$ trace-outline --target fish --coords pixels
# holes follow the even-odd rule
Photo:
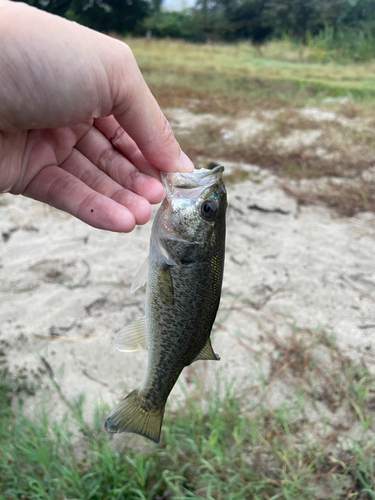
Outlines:
[[[217,165],[210,169],[195,169],[193,173],[161,173],[161,179],[166,191],[166,195],[155,216],[151,232],[149,256],[137,274],[131,288],[132,293],[147,282],[144,317],[119,331],[114,342],[119,350],[129,352],[148,349],[148,362],[146,378],[143,384],[132,392],[111,411],[105,423],[105,429],[110,433],[129,432],[141,435],[157,443],[160,439],[165,406],[169,395],[184,368],[197,360],[220,360],[219,356],[213,351],[210,336],[219,305],[224,269],[227,193],[222,178],[224,167]]]

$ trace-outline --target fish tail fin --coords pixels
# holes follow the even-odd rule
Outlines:
[[[148,410],[142,403],[144,398],[140,389],[137,389],[132,392],[116,406],[112,410],[105,423],[105,430],[110,433],[127,432],[135,433],[143,436],[157,443],[159,443],[165,406],[164,403],[160,408]]]

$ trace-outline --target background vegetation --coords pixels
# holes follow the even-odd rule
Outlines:
[[[25,0],[30,4],[53,13],[69,18],[101,31],[114,31],[120,34],[150,35],[157,37],[179,38],[197,42],[250,40],[256,43],[261,43],[268,39],[279,39],[288,37],[297,43],[301,43],[313,49],[312,57],[320,59],[344,61],[350,59],[361,61],[371,59],[375,54],[375,0],[197,0],[194,8],[180,12],[164,12],[161,0]]]
[[[129,434],[116,439],[104,432],[102,424],[109,407],[98,408],[90,423],[82,417],[82,399],[68,401],[51,373],[46,370],[40,372],[41,378],[50,377],[66,407],[66,415],[59,421],[51,421],[40,403],[42,389],[38,390],[39,407],[32,420],[23,414],[23,398],[35,394],[36,388],[24,374],[11,375],[5,362],[0,363],[0,500],[7,500],[147,500],[183,500],[203,498],[207,500],[254,500],[375,499],[374,443],[374,423],[372,417],[375,398],[374,378],[366,365],[354,363],[337,348],[334,336],[323,331],[292,328],[290,335],[282,340],[271,335],[269,339],[275,345],[272,354],[272,375],[258,380],[259,399],[250,408],[234,395],[230,385],[213,387],[203,396],[203,380],[196,379],[196,390],[186,395],[186,401],[175,411],[168,410],[163,427],[162,441],[156,446]],[[267,393],[277,378],[284,380],[293,390],[293,400],[272,409],[267,400]],[[330,411],[345,413],[345,425],[328,434],[325,428],[329,423]],[[308,413],[321,412],[319,422],[312,423]],[[242,341],[252,349],[245,336]],[[322,401],[328,408],[322,412]]]
[[[375,164],[375,67],[374,62],[340,64],[316,60],[309,62],[312,51],[307,47],[302,48],[290,41],[270,41],[258,47],[245,42],[234,44],[203,44],[172,40],[159,40],[143,38],[127,38],[144,76],[157,100],[171,121],[175,134],[182,147],[197,165],[213,160],[222,162],[233,161],[254,164],[271,170],[278,175],[287,194],[295,196],[301,204],[321,202],[336,209],[340,215],[351,216],[364,211],[375,211],[375,178],[373,169]],[[175,117],[175,109],[185,109],[187,114]]]

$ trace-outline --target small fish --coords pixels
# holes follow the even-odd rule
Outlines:
[[[226,190],[222,180],[223,167],[215,166],[212,170],[202,169],[186,174],[162,173],[162,181],[166,189],[166,196],[155,217],[151,233],[149,257],[136,275],[132,288],[132,292],[147,282],[145,316],[119,332],[115,340],[116,348],[127,352],[148,349],[148,367],[145,381],[140,387],[132,392],[112,410],[105,423],[105,429],[111,433],[126,431],[142,435],[157,443],[160,439],[161,429],[166,401],[182,370],[196,360],[220,360],[219,356],[212,349],[210,335],[219,304],[223,274],[225,245],[225,219],[227,203]]]

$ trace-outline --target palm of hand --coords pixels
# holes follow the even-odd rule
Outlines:
[[[4,161],[11,167],[0,169],[0,192],[6,190],[16,194],[22,194],[44,202],[69,213],[95,227],[124,232],[130,232],[136,224],[143,224],[148,221],[151,212],[150,203],[159,203],[165,193],[158,179],[159,175],[157,170],[150,166],[134,142],[112,116],[86,122],[79,125],[61,128],[0,133],[0,151],[6,152]]]

